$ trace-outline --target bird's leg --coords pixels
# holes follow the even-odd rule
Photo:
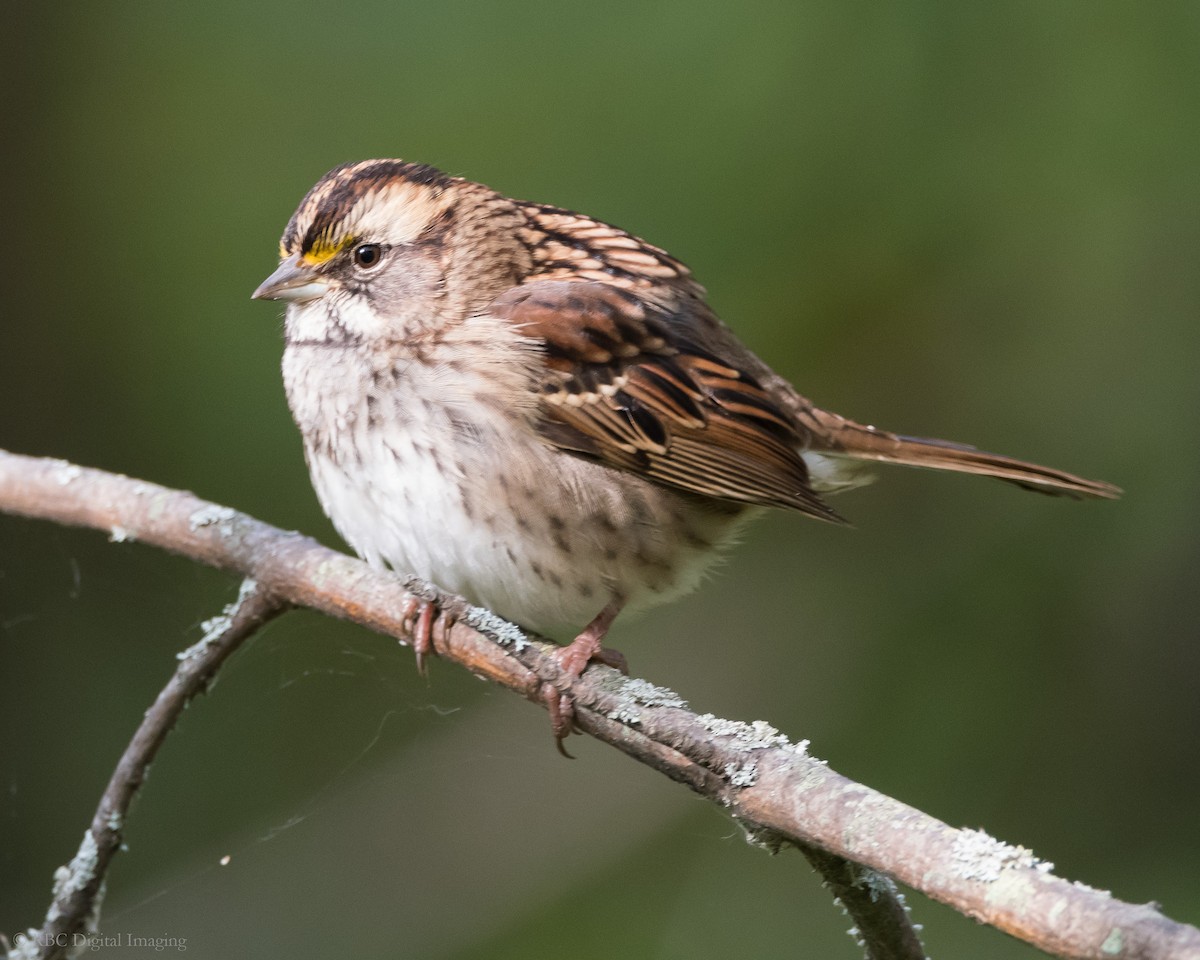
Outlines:
[[[627,659],[618,651],[603,647],[602,642],[616,617],[624,605],[624,599],[614,599],[588,624],[572,643],[551,653],[565,674],[572,679],[579,677],[593,659],[628,674]],[[562,755],[571,758],[562,744],[575,727],[575,710],[572,698],[549,684],[543,684],[540,694],[549,712],[557,749]]]

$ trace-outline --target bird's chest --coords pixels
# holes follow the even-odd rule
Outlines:
[[[348,542],[368,561],[430,576],[433,570],[457,562],[494,538],[488,522],[492,514],[479,502],[493,492],[498,496],[507,486],[507,477],[543,455],[535,435],[488,396],[494,384],[456,368],[408,358],[390,358],[313,346],[294,346],[284,353],[284,379],[289,403],[304,440],[306,456],[314,486],[325,511]]]
[[[382,365],[370,357],[326,348],[295,346],[284,352],[284,380],[291,409],[303,436],[312,481],[323,508],[345,540],[368,562],[416,574],[543,633],[584,625],[614,596],[634,605],[668,598],[689,588],[736,527],[743,512],[739,507],[720,510],[643,479],[575,458],[543,443],[527,415],[498,399],[492,382],[454,368],[441,369],[404,362]]]

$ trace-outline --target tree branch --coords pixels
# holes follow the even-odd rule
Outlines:
[[[254,579],[266,596],[352,621],[403,640],[412,639],[403,611],[413,595],[435,600],[455,621],[434,638],[439,655],[535,700],[541,683],[551,684],[574,697],[580,728],[726,807],[746,827],[751,839],[776,850],[783,842],[798,846],[821,872],[854,919],[872,958],[910,958],[924,955],[890,877],[1059,957],[1104,960],[1200,960],[1200,930],[1168,919],[1151,906],[1125,904],[1106,893],[1058,878],[1027,850],[1002,843],[976,830],[959,830],[838,774],[762,721],[743,723],[695,713],[673,692],[595,665],[575,682],[563,675],[540,643],[499,618],[415,580],[404,582],[294,533],[286,533],[247,516],[179,491],[65,463],[0,452],[0,511],[118,533]]]

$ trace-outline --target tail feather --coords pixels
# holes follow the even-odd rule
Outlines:
[[[995,477],[1030,490],[1055,495],[1115,499],[1122,493],[1121,489],[1105,482],[1089,480],[1064,471],[980,450],[970,446],[945,440],[904,436],[854,422],[822,410],[810,408],[802,419],[811,420],[812,451],[859,460],[876,461]]]

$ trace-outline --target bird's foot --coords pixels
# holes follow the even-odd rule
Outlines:
[[[570,679],[579,678],[591,662],[597,661],[628,674],[627,659],[617,650],[603,647],[602,642],[622,604],[614,600],[567,646],[558,649],[549,654]],[[577,729],[574,698],[548,683],[542,683],[538,692],[549,713],[557,751],[565,757],[573,759],[564,746],[564,739]]]

